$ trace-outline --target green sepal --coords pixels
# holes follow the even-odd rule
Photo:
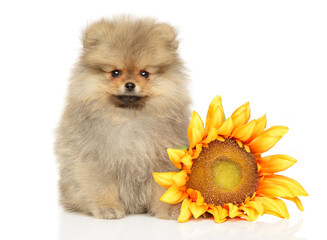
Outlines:
[[[188,150],[189,146],[185,145],[183,146],[177,146],[176,149],[184,150]]]

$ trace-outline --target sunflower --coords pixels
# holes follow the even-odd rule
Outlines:
[[[205,127],[199,115],[194,111],[192,115],[188,129],[189,147],[185,149],[167,149],[168,155],[174,166],[181,170],[177,172],[152,173],[155,181],[162,186],[169,189],[161,196],[160,201],[172,204],[182,202],[178,222],[186,222],[192,217],[197,218],[201,216],[213,215],[215,222],[220,223],[232,218],[240,218],[250,221],[256,220],[259,215],[268,214],[277,216],[281,218],[290,218],[286,205],[282,199],[294,201],[299,210],[303,211],[303,206],[298,196],[309,196],[298,182],[290,178],[276,174],[291,167],[297,160],[287,155],[279,155],[263,156],[261,155],[273,147],[289,129],[283,126],[274,126],[265,130],[267,120],[265,115],[258,119],[249,121],[250,117],[250,110],[249,103],[240,106],[229,118],[225,119],[220,95],[216,96],[210,104],[206,119]]]

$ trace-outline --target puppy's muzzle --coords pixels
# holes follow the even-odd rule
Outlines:
[[[139,93],[139,91],[135,83],[131,82],[128,82],[123,85],[123,89],[121,89],[122,91],[118,94],[114,95],[113,94],[111,99],[112,99],[115,105],[119,107],[131,107],[133,108],[143,106],[147,97]]]
[[[133,104],[139,101],[142,97],[138,96],[126,95],[120,95],[116,97],[123,103],[128,104],[128,105]]]

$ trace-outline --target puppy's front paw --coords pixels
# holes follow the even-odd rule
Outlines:
[[[106,207],[96,207],[91,211],[92,215],[96,218],[103,219],[119,219],[124,217],[125,216],[125,212],[124,209],[110,207],[104,208]]]
[[[175,205],[163,205],[157,209],[156,208],[155,217],[162,219],[175,220],[177,220],[178,217],[180,213],[180,210],[181,204],[177,204]]]

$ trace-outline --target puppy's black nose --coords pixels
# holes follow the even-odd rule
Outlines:
[[[127,91],[132,92],[134,90],[135,86],[135,84],[131,82],[129,82],[125,84],[125,87]]]

